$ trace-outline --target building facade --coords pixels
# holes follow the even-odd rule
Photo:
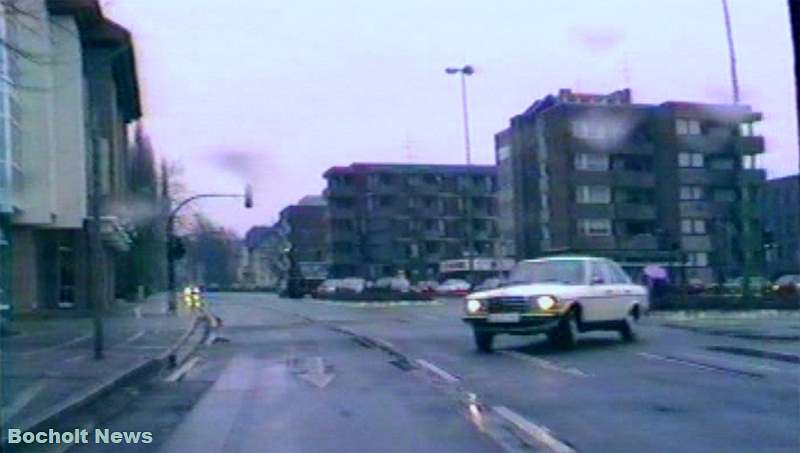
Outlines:
[[[240,278],[240,282],[243,287],[250,289],[271,289],[278,288],[288,272],[288,263],[285,251],[287,244],[278,226],[257,226],[249,229],[245,235],[244,244],[245,249]]]
[[[513,239],[515,256],[521,259],[556,253],[585,253],[611,257],[632,270],[640,270],[646,264],[659,263],[673,270],[673,279],[699,279],[710,283],[742,274],[748,265],[751,273],[760,271],[762,262],[760,214],[754,204],[764,180],[764,171],[757,168],[757,156],[765,151],[763,138],[754,134],[753,127],[762,117],[747,106],[668,102],[656,105],[632,103],[630,89],[603,95],[575,93],[563,88],[557,95],[549,95],[511,119],[509,127],[495,136],[500,191],[501,237]]]
[[[761,204],[762,216],[767,237],[765,241],[766,253],[767,275],[771,278],[775,278],[785,274],[800,274],[800,175],[799,174],[772,179],[766,182]]]
[[[29,3],[38,9],[35,14],[13,17],[19,23],[15,33],[20,48],[59,64],[48,64],[34,59],[18,58],[19,81],[28,86],[47,86],[47,90],[16,90],[19,152],[11,171],[16,174],[11,185],[10,210],[11,299],[16,310],[76,307],[86,308],[115,298],[115,264],[118,254],[130,248],[130,238],[125,224],[130,162],[127,126],[141,116],[135,62],[130,34],[123,28],[104,17],[97,0],[49,0]],[[102,243],[96,256],[89,256],[87,220],[90,216],[90,201],[95,198],[99,200]],[[99,290],[94,294],[87,293],[90,286]]]
[[[346,167],[332,167],[324,173],[327,183],[325,194],[329,207],[331,275],[335,277],[357,276],[369,279],[396,276],[401,272],[413,281],[437,279],[442,261],[472,256],[493,258],[505,255],[507,251],[498,236],[496,191],[497,179],[495,167],[482,165],[420,165],[356,163]],[[472,244],[467,244],[469,218],[471,228]]]
[[[284,242],[289,250],[286,257],[287,262],[296,266],[296,271],[305,278],[320,279],[327,277],[329,270],[328,249],[328,224],[327,217],[328,213],[326,200],[320,196],[311,195],[303,198],[296,204],[288,206],[281,211],[277,227],[284,238]]]

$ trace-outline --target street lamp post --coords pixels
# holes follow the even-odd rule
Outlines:
[[[470,169],[472,164],[469,130],[469,123],[466,84],[466,77],[474,74],[474,68],[468,64],[460,68],[447,67],[444,71],[450,75],[460,74],[463,121],[466,165]],[[465,187],[466,197],[464,198],[465,206],[466,241],[467,243],[466,249],[468,262],[467,270],[468,276],[467,280],[473,284],[474,259],[473,246],[472,205],[469,193],[469,189]]]
[[[193,196],[183,200],[172,209],[168,215],[166,224],[167,256],[167,280],[168,302],[168,311],[174,314],[177,310],[177,300],[175,290],[175,252],[173,247],[176,239],[174,235],[174,225],[178,212],[185,206],[191,202],[203,198],[244,198],[244,202],[245,208],[251,209],[253,205],[252,191],[251,187],[247,184],[244,194],[202,194]]]

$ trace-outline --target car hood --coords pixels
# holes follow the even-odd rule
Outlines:
[[[546,284],[530,284],[509,286],[490,290],[471,293],[467,298],[479,299],[483,299],[503,297],[517,297],[526,296],[549,295],[566,298],[573,297],[577,297],[580,293],[581,285],[574,285],[552,284],[548,283]]]

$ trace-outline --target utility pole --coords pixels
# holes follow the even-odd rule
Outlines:
[[[461,68],[455,68],[449,67],[444,70],[449,75],[460,74],[464,136],[465,154],[467,169],[470,170],[472,165],[468,110],[466,83],[466,76],[474,75],[474,68],[468,64]],[[474,245],[473,230],[472,199],[470,192],[471,181],[469,178],[472,176],[468,170],[468,180],[470,184],[464,186],[465,194],[464,200],[465,216],[466,252],[468,261],[467,270],[469,283],[473,285],[474,275]]]
[[[105,283],[104,274],[105,267],[100,263],[101,241],[100,235],[101,209],[101,192],[102,188],[100,170],[101,151],[99,147],[99,141],[95,137],[91,144],[91,193],[89,199],[89,218],[87,219],[88,259],[89,264],[87,273],[88,281],[88,289],[87,294],[92,303],[93,323],[93,338],[94,360],[100,360],[104,358],[104,350],[103,313],[105,300],[105,292],[103,287]]]
[[[749,301],[751,297],[752,264],[754,252],[751,216],[753,199],[757,194],[752,192],[745,176],[745,155],[740,147],[738,153],[741,170],[739,176],[739,184],[740,192],[739,203],[740,229],[742,237],[743,258],[742,296],[745,301]],[[721,0],[722,4],[728,48],[733,105],[739,105],[740,99],[736,61],[736,57],[729,9],[727,0]],[[748,159],[751,164],[755,164],[755,158],[752,154]]]

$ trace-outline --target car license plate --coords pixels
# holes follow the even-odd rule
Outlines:
[[[511,323],[520,321],[520,315],[517,313],[500,313],[498,314],[489,314],[488,318],[488,322],[495,323]]]

